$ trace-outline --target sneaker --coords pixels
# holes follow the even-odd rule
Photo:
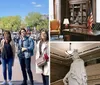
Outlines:
[[[8,85],[13,85],[11,81],[10,82],[9,80]]]
[[[7,81],[3,81],[5,82],[0,83],[0,85],[7,85]]]

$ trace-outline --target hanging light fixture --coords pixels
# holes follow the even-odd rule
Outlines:
[[[69,50],[67,50],[64,52],[68,55],[71,55],[73,51],[72,51],[71,47],[71,43],[69,43]]]

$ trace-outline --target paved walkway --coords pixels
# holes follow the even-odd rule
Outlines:
[[[13,85],[21,85],[22,82],[20,81],[13,81]],[[43,85],[43,83],[35,82],[34,85]],[[27,85],[30,85],[29,81]],[[1,85],[1,84],[0,83],[0,85]],[[8,84],[7,83],[7,85],[8,85]]]
[[[13,77],[12,75],[12,81],[14,81],[14,85],[20,85],[20,84],[22,81],[22,75],[20,67],[18,58],[16,56],[13,69],[13,75],[12,73]],[[35,69],[35,57],[33,55],[32,60],[32,64],[31,64],[33,76],[34,77],[35,85],[43,85],[42,82],[42,76],[40,74],[36,74]],[[0,82],[3,81],[2,68],[1,64],[0,67]]]

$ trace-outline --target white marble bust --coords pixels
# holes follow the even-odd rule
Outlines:
[[[86,70],[84,65],[84,61],[79,57],[79,54],[77,49],[75,49],[72,54],[72,57],[73,61],[70,67],[70,69],[68,73],[66,75],[63,80],[64,84],[65,85],[87,85],[87,79]]]

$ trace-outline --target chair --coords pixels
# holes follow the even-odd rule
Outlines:
[[[60,24],[58,20],[54,19],[55,20],[50,21],[50,33],[51,37],[53,35],[58,35],[58,39],[59,38],[60,32]]]

